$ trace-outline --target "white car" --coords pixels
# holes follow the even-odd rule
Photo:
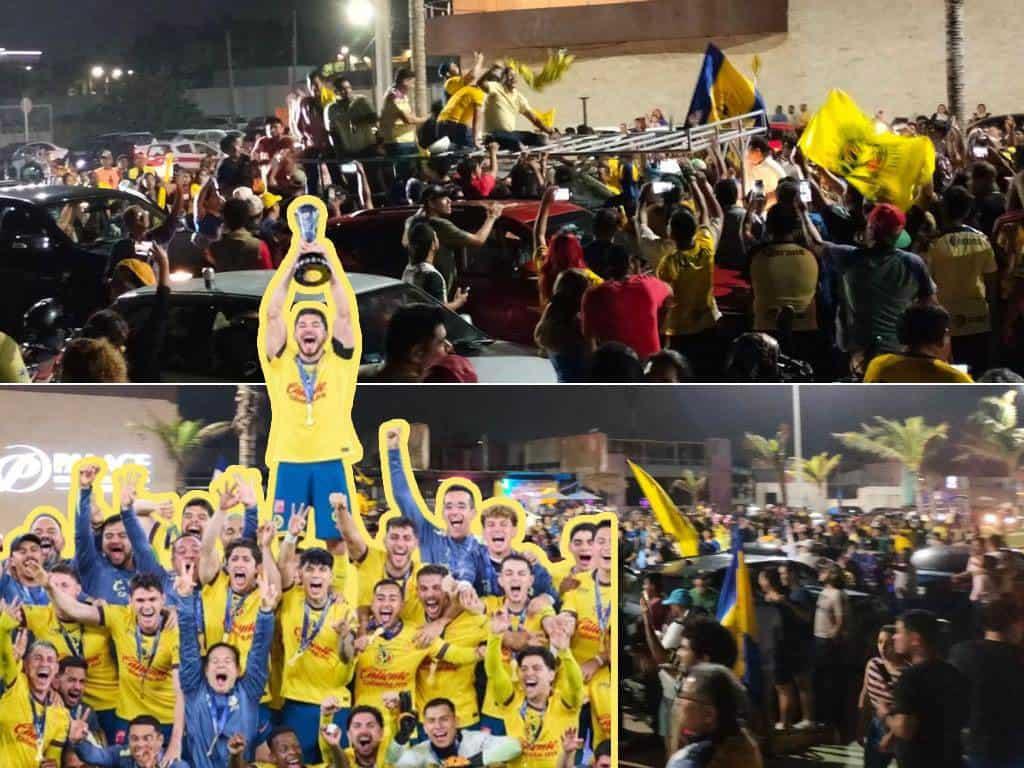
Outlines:
[[[181,139],[206,143],[218,147],[223,139],[229,135],[243,136],[242,131],[234,130],[212,129],[185,129],[177,132],[178,135]]]
[[[216,162],[225,156],[217,147],[207,143],[183,139],[155,143],[137,149],[146,153],[146,165],[159,170],[164,167],[168,153],[172,154],[174,163],[185,170],[197,170],[205,156],[212,156]]]
[[[5,175],[13,179],[25,182],[41,182],[51,176],[51,162],[62,160],[67,154],[69,150],[49,142],[32,142],[19,146],[11,153]]]

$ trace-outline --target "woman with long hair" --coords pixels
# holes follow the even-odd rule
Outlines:
[[[583,295],[593,283],[584,270],[570,269],[561,273],[555,282],[553,293],[534,332],[534,340],[550,359],[560,382],[578,382],[586,380],[590,357],[593,351],[592,346],[583,336],[580,315]]]
[[[887,732],[885,721],[893,702],[893,692],[897,681],[908,664],[907,658],[895,652],[893,640],[896,630],[895,625],[886,625],[879,630],[877,638],[878,655],[868,659],[858,703],[860,710],[870,706],[870,717],[864,742],[864,768],[886,768],[893,758],[890,746],[891,734]]]
[[[570,231],[560,231],[549,240],[545,240],[551,205],[552,207],[557,187],[548,187],[543,196],[541,206],[533,231],[534,262],[539,264],[539,285],[540,303],[542,310],[551,299],[557,277],[567,270],[574,269],[584,271],[596,284],[602,281],[588,269],[581,244],[575,233]]]

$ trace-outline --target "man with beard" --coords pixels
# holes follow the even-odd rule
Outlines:
[[[417,570],[416,600],[406,600],[420,604],[427,624],[440,623],[444,625],[439,637],[444,641],[463,648],[475,648],[487,641],[487,620],[482,602],[468,588],[462,592],[468,599],[464,603],[461,595],[452,595],[445,588],[453,583],[444,565],[428,564]],[[475,686],[476,665],[458,665],[446,660],[424,659],[417,672],[417,698],[421,701],[428,701],[445,695],[455,703],[456,718],[459,728],[475,728],[481,719]]]
[[[68,561],[62,559],[61,555],[65,542],[61,525],[57,518],[52,515],[44,513],[37,516],[33,521],[30,527],[30,532],[39,538],[44,568],[50,570],[59,563]]]
[[[440,697],[428,701],[424,708],[422,725],[428,740],[410,746],[408,740],[412,727],[400,728],[388,750],[388,761],[398,768],[427,768],[431,766],[455,764],[472,768],[501,763],[509,763],[519,758],[523,750],[518,739],[457,727],[456,707],[450,699]],[[415,714],[409,713],[403,718],[411,718],[415,724]],[[406,735],[404,741],[398,741],[402,735]]]
[[[294,589],[287,574],[283,575],[284,594],[278,612],[284,659],[281,694],[284,700],[281,723],[296,732],[305,762],[318,762],[320,757],[317,741],[320,703],[330,696],[336,696],[341,706],[334,721],[343,728],[350,701],[348,684],[352,677],[354,650],[353,616],[351,608],[344,598],[332,589],[334,557],[322,547],[303,550],[299,561],[298,578],[301,589]],[[295,546],[290,533],[282,547],[282,552]]]
[[[114,605],[126,605],[129,597],[128,584],[136,573],[162,575],[164,571],[157,560],[133,509],[136,492],[135,478],[131,476],[124,477],[121,499],[121,514],[108,517],[99,524],[100,548],[93,534],[92,491],[99,469],[97,465],[85,465],[79,469],[79,498],[77,510],[75,536],[75,554],[82,585],[86,594]]]
[[[80,602],[55,588],[48,577],[46,581],[47,590],[57,609],[74,620],[90,626],[104,626],[109,631],[119,669],[119,696],[116,707],[119,735],[126,731],[129,723],[141,715],[153,715],[168,738],[167,759],[174,759],[181,755],[184,720],[184,699],[180,691],[178,671],[179,648],[178,627],[167,627],[163,578],[147,573],[134,575],[130,584],[130,604],[126,606],[105,605],[101,607]],[[80,753],[87,762],[92,761]]]
[[[590,523],[579,523],[572,528],[569,541],[569,548],[570,556],[552,565],[551,570],[552,579],[560,594],[577,586],[576,575],[590,571],[593,567],[593,541],[595,529],[594,525]]]
[[[509,615],[509,627],[501,636],[502,663],[509,678],[514,677],[513,656],[528,647],[547,648],[548,636],[559,622],[552,607],[546,604],[538,614],[529,610],[529,597],[533,582],[530,562],[520,554],[510,554],[501,563],[499,580],[504,597],[491,596],[484,599],[487,614],[503,613]],[[493,733],[501,735],[506,732],[508,712],[505,706],[506,697],[498,696],[493,679],[489,677],[483,708],[484,716],[483,725]]]
[[[353,707],[349,716],[347,733],[350,747],[344,752],[350,768],[381,768],[384,764],[384,751],[380,749],[383,734],[384,722],[382,714],[377,708],[369,706]]]
[[[83,697],[86,684],[88,664],[85,660],[76,656],[67,656],[59,660],[58,673],[52,684],[52,688],[60,697],[72,720],[84,720],[88,727],[87,739],[96,746],[104,746],[105,739],[96,713],[84,702]]]
[[[411,470],[406,468],[399,445],[399,429],[391,429],[386,432],[387,456],[393,493],[402,515],[412,520],[416,526],[420,557],[423,563],[435,563],[447,565],[455,579],[470,582],[479,595],[486,595],[493,576],[493,568],[485,546],[470,533],[472,520],[476,513],[474,494],[464,485],[450,485],[443,496],[441,512],[446,524],[445,530],[439,530],[423,513],[417,501],[421,494],[411,486],[415,482]]]
[[[126,742],[127,748],[121,745],[99,748],[85,740],[88,726],[84,721],[73,721],[67,738],[73,745],[75,753],[88,765],[114,768],[190,768],[187,764],[163,750],[164,739],[159,721],[155,717],[148,715],[139,715],[128,724]]]
[[[415,682],[417,670],[425,660],[447,661],[456,665],[473,665],[480,659],[476,647],[468,648],[454,645],[440,638],[435,639],[428,647],[419,647],[416,643],[417,627],[401,620],[404,599],[401,585],[394,581],[386,579],[375,584],[371,608],[372,618],[368,626],[369,633],[361,635],[356,641],[355,647],[357,651],[354,699],[357,705],[385,706],[385,694],[395,691],[413,691],[413,708],[417,707],[418,697],[415,693]]]
[[[340,492],[348,495],[346,462],[359,461],[363,451],[350,418],[362,342],[355,314],[354,296],[335,253],[323,250],[324,227],[318,207],[307,204],[290,213],[295,231],[301,234],[301,242],[288,253],[269,285],[261,308],[260,346],[263,354],[262,364],[273,415],[266,457],[272,471],[269,496],[273,504],[273,518],[279,530],[287,530],[289,520],[285,510],[312,505],[316,511],[316,537],[329,541],[342,539],[330,512],[329,493]],[[300,254],[319,253],[330,272],[329,284],[318,290],[329,288],[330,296],[326,303],[305,301],[287,308]],[[333,303],[333,316],[329,324],[327,313]],[[289,329],[286,312],[294,317]]]
[[[415,526],[412,520],[404,517],[393,517],[387,520],[384,529],[384,548],[368,544],[349,511],[347,497],[340,493],[331,493],[330,500],[340,530],[347,547],[348,556],[358,572],[359,585],[358,612],[360,629],[364,629],[371,617],[370,606],[373,600],[373,586],[382,579],[390,579],[400,584],[404,595],[409,588],[417,589],[414,574],[418,565],[416,555],[418,548]],[[406,600],[402,620],[422,623],[422,606],[414,600]]]
[[[70,721],[68,713],[51,687],[58,670],[57,653],[51,644],[37,640],[27,649],[20,670],[15,659],[12,636],[18,625],[18,619],[7,604],[0,604],[0,677],[5,689],[0,698],[0,753],[3,757],[5,768],[55,768],[59,763]]]
[[[49,602],[45,591],[39,581],[30,577],[31,565],[42,565],[43,557],[40,537],[32,533],[27,533],[14,539],[11,546],[11,554],[6,571],[0,579],[0,599],[9,604],[18,601],[24,605],[45,605]]]
[[[583,701],[584,685],[580,669],[569,649],[570,635],[564,622],[556,622],[549,633],[550,649],[530,645],[517,654],[519,674],[515,682],[510,676],[501,655],[502,637],[512,627],[508,611],[502,610],[492,615],[485,659],[485,669],[497,700],[505,702],[505,723],[509,736],[518,740],[522,748],[522,755],[511,763],[512,768],[553,768],[557,765],[565,732],[578,724]]]
[[[571,627],[573,656],[579,662],[584,681],[588,685],[593,733],[592,744],[610,738],[611,714],[608,690],[611,683],[610,668],[610,628],[616,620],[611,599],[612,577],[612,548],[611,521],[606,519],[595,525],[594,547],[596,556],[596,567],[591,573],[580,575],[579,586],[563,595],[562,617],[568,620]]]
[[[499,574],[502,563],[510,554],[521,554],[513,552],[512,543],[518,524],[518,512],[512,505],[498,504],[489,507],[482,513],[483,541],[488,553],[492,568],[492,577],[488,587],[488,593],[492,595],[503,595]],[[541,564],[534,559],[530,556],[524,555],[529,563],[533,579],[530,594],[530,598],[541,598],[530,607],[539,611],[541,604],[552,605],[557,601],[558,596],[549,573]]]
[[[197,640],[198,628],[194,622],[195,612],[187,609],[200,598],[194,592],[189,565],[183,565],[177,592],[187,607],[180,615],[181,645],[181,689],[186,698],[185,713],[187,739],[192,768],[213,768],[225,765],[229,757],[228,741],[236,734],[241,734],[248,744],[255,744],[261,718],[260,703],[268,677],[269,652],[274,632],[274,612],[280,598],[279,586],[263,574],[259,580],[259,608],[253,637],[247,653],[244,675],[238,647],[224,642],[212,643],[204,657]]]
[[[62,663],[67,659],[82,659],[87,666],[82,699],[94,712],[107,739],[112,740],[116,732],[115,709],[119,695],[117,666],[111,651],[109,634],[105,629],[86,625],[71,618],[54,603],[43,606],[23,606],[25,626],[36,639],[51,643],[56,649]],[[77,599],[81,593],[81,586],[73,568],[66,564],[59,564],[48,573],[51,588],[61,592],[71,599]]]

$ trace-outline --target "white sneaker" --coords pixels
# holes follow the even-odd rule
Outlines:
[[[777,722],[774,726],[774,729],[781,732],[786,730],[786,726],[781,722]]]
[[[807,730],[812,729],[816,727],[816,723],[810,720],[804,719],[795,724],[793,727],[796,730]]]

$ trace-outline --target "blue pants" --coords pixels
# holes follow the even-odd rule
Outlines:
[[[879,744],[881,739],[885,732],[884,724],[877,717],[873,717],[868,725],[864,748],[864,768],[887,768],[895,755],[879,752]]]
[[[116,737],[118,729],[118,720],[114,709],[97,710],[96,714],[99,725],[105,736],[108,744],[112,745],[116,743]]]
[[[355,510],[355,501],[349,492],[344,464],[341,459],[327,461],[304,463],[281,462],[277,465],[273,504],[273,519],[279,530],[287,530],[293,504],[313,505],[315,512],[315,533],[321,540],[340,539],[341,535],[333,520],[333,513],[329,501],[329,495],[334,492],[346,494],[350,510]]]
[[[450,139],[453,145],[457,147],[474,148],[475,144],[471,128],[461,123],[450,121],[438,122],[438,133],[439,137],[446,137]]]
[[[281,711],[281,725],[289,727],[295,731],[303,751],[303,762],[312,764],[323,762],[318,743],[320,716],[320,706],[316,704],[286,700]],[[341,744],[343,748],[348,746],[347,735],[348,707],[338,711],[332,720],[341,730]]]

